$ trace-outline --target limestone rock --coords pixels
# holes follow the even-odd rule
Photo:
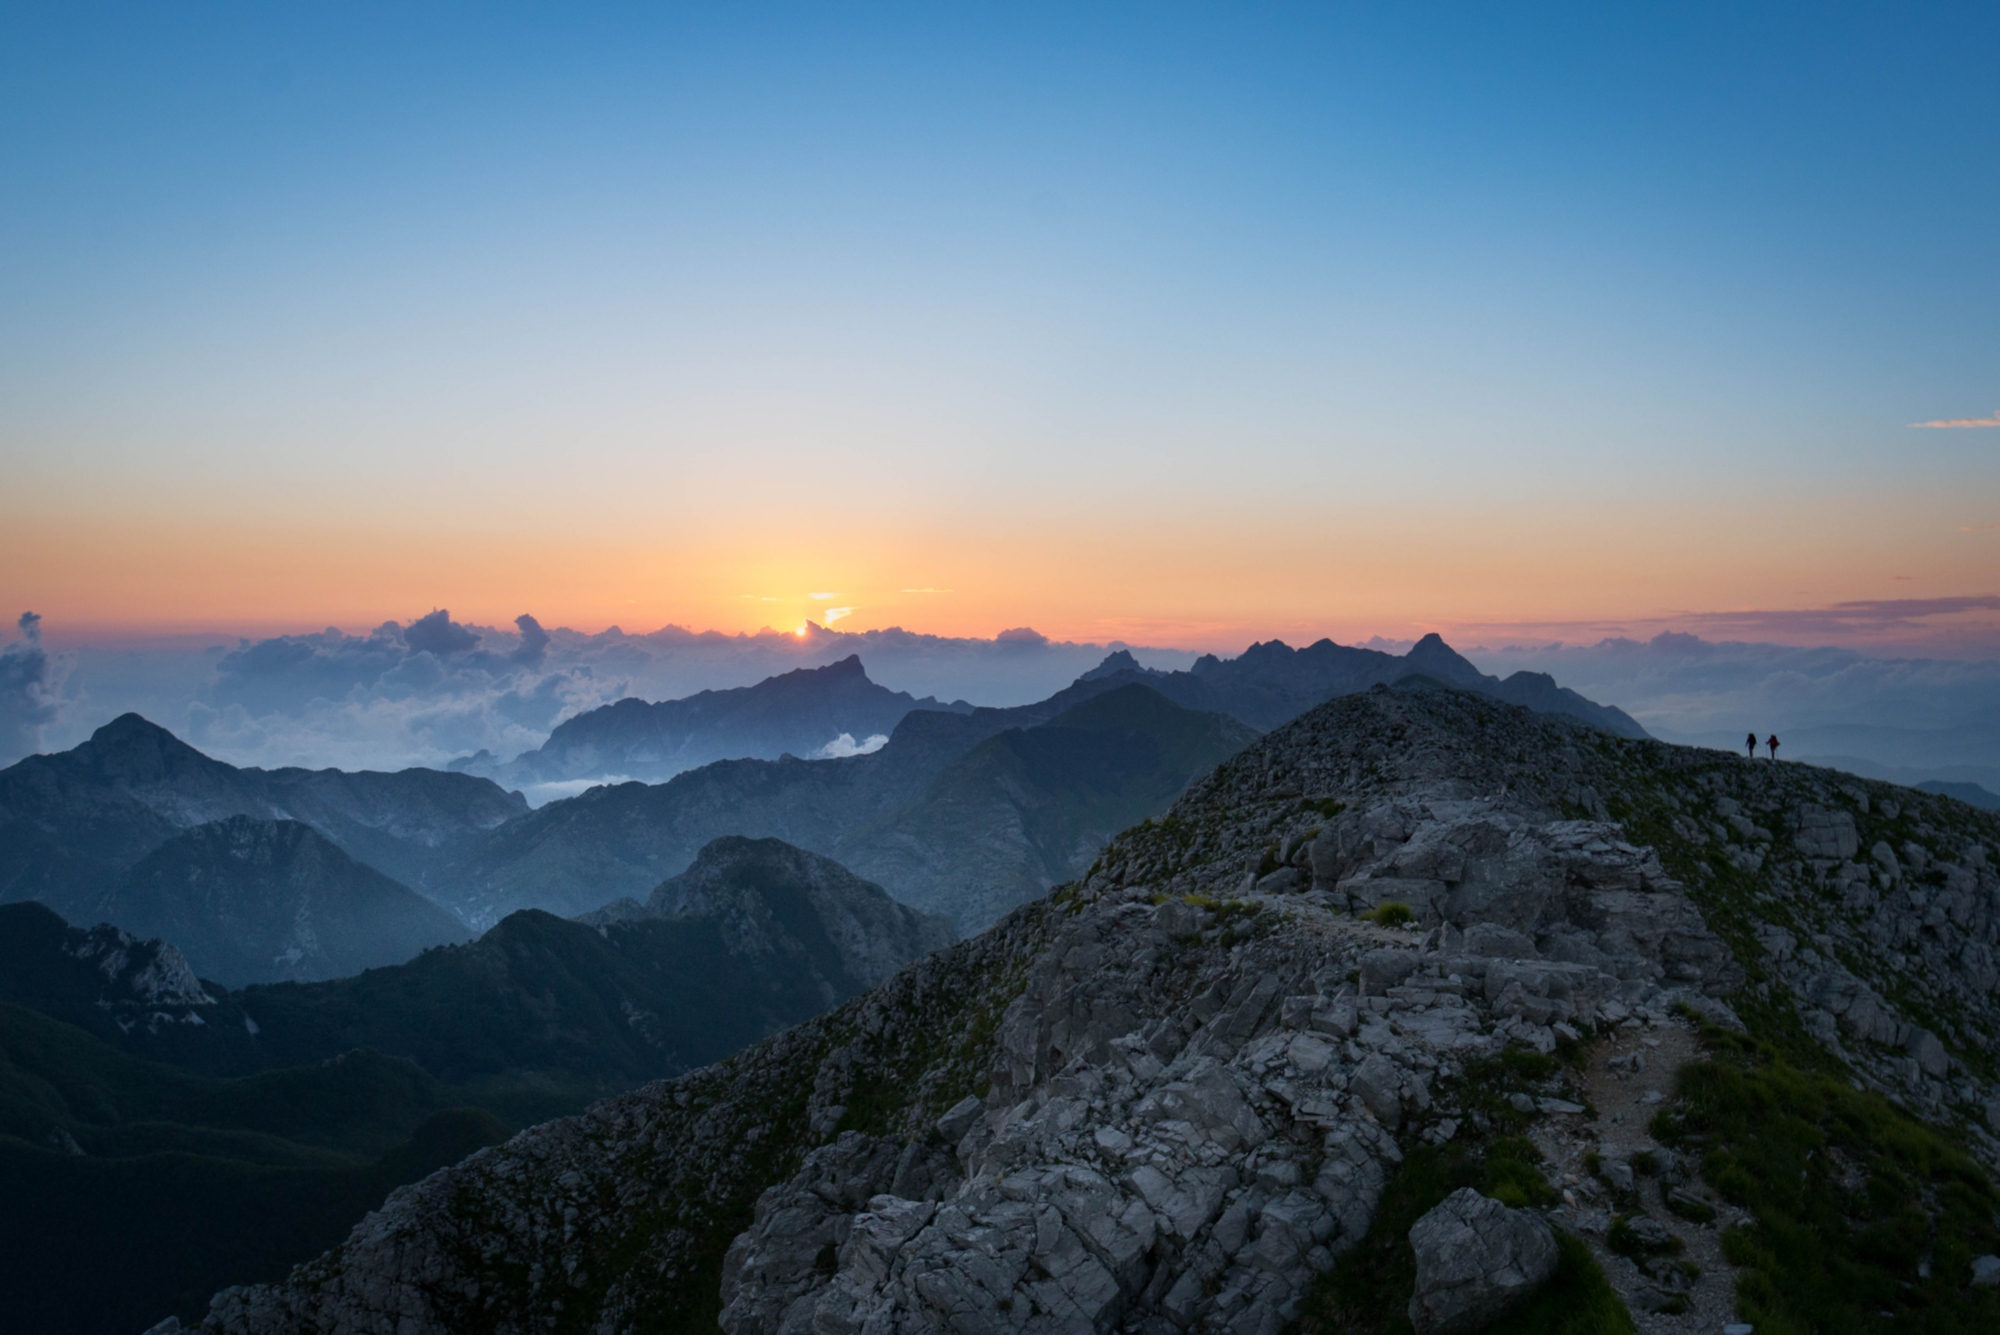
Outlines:
[[[1483,1328],[1528,1297],[1554,1273],[1559,1255],[1553,1231],[1547,1221],[1532,1211],[1512,1209],[1469,1188],[1461,1188],[1418,1220],[1409,1233],[1417,1264],[1416,1287],[1408,1312],[1418,1335],[1467,1335]]]

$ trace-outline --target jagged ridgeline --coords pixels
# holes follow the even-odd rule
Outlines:
[[[1116,839],[1086,876],[836,1009],[710,1067],[532,1130],[396,1194],[343,1244],[276,1285],[218,1294],[205,1328],[216,1331],[693,1331],[763,1332],[1331,1330],[1622,1330],[1676,1311],[1708,1330],[1738,1315],[1765,1331],[1998,1329],[1993,982],[2000,824],[1962,803],[1816,770],[1632,740],[1419,681],[1326,703],[1223,763],[1171,809]],[[1439,1257],[1412,1250],[1477,1216],[1464,1187],[1501,1202],[1521,1237],[1554,1223],[1535,1287],[1438,1289]]]

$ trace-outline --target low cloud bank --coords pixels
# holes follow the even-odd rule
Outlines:
[[[217,757],[242,765],[392,769],[414,766],[439,767],[482,750],[504,760],[539,746],[566,717],[632,695],[654,701],[754,683],[776,673],[828,663],[858,652],[874,681],[916,694],[1005,706],[1045,698],[1122,646],[1056,642],[1023,627],[991,640],[923,635],[896,629],[849,634],[812,625],[805,636],[777,631],[732,635],[670,627],[644,634],[549,629],[525,613],[508,628],[459,623],[441,608],[404,623],[389,621],[359,635],[336,629],[197,647],[79,649],[66,653],[62,683],[33,634],[0,652],[0,749],[19,755],[71,746],[120,712],[139,711]],[[1186,667],[1196,655],[1180,651],[1135,649],[1149,667]],[[886,739],[841,737],[828,742],[823,755],[865,754]]]
[[[668,627],[644,635],[545,628],[530,614],[500,628],[460,623],[440,609],[405,623],[391,621],[359,635],[334,629],[223,645],[45,651],[38,618],[24,617],[0,653],[0,762],[73,745],[116,714],[135,709],[232,764],[382,769],[444,765],[482,750],[504,761],[539,746],[560,720],[631,694],[654,701],[755,683],[774,674],[858,654],[874,681],[917,695],[1009,706],[1047,697],[1124,645],[1057,642],[1024,627],[987,639],[932,636],[897,629],[847,633],[812,625],[805,636],[779,631],[733,635]],[[1621,707],[1667,740],[1735,748],[1748,730],[1780,734],[1787,759],[1820,759],[1907,783],[1930,778],[1976,782],[2000,792],[2000,661],[1868,656],[1855,650],[1716,640],[1671,630],[1646,639],[1614,637],[1588,644],[1464,650],[1483,669],[1503,676],[1521,669],[1544,671],[1593,700]],[[1196,655],[1177,650],[1133,649],[1146,667],[1186,668]],[[841,736],[825,744],[825,757],[866,753],[881,739]],[[1850,606],[1848,615],[1909,616],[1918,605]],[[1383,641],[1369,646],[1400,652],[1408,645]]]
[[[1749,732],[1780,735],[1784,757],[1817,760],[1903,782],[1925,779],[1961,779],[2000,789],[2000,661],[1870,657],[1852,650],[1706,640],[1690,633],[1664,632],[1646,640],[1613,638],[1582,646],[1550,645],[1539,648],[1469,649],[1465,653],[1486,671],[1543,670],[1590,698],[1616,704],[1666,740],[1735,748]]]

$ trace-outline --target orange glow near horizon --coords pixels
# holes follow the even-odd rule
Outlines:
[[[669,624],[734,633],[812,622],[835,596],[847,607],[840,631],[891,628],[981,639],[1023,625],[1056,639],[1236,652],[1253,640],[1414,638],[1433,629],[1468,642],[1540,639],[1592,640],[1626,625],[1665,628],[1681,615],[1733,608],[1804,608],[1857,599],[1991,593],[2000,534],[1934,523],[1921,506],[1834,499],[1801,506],[1757,529],[1690,505],[1589,512],[1557,505],[1482,515],[1460,512],[1312,514],[1275,508],[1253,524],[1182,514],[941,523],[773,525],[784,539],[692,529],[673,536],[415,532],[412,528],[15,517],[0,526],[0,612],[38,611],[51,642],[172,634],[257,635],[338,627],[352,631],[446,607],[459,621],[505,627],[525,611],[550,627],[642,633]]]

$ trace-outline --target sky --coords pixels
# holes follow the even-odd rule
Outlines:
[[[1249,640],[1451,633],[1457,643],[1591,642],[1663,631],[1957,658],[2000,655],[2000,13],[1991,5],[1033,5],[75,5],[0,8],[0,610],[37,613],[51,646],[170,634],[352,632],[444,607],[473,624],[790,631],[805,623],[983,637],[1025,625],[1063,640],[1239,650]]]

